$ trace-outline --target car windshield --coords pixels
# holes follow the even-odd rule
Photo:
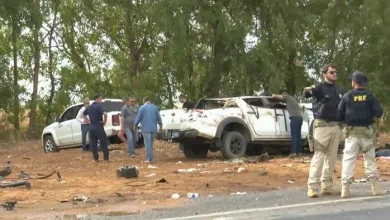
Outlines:
[[[103,103],[102,101],[102,106],[104,111],[107,112],[117,111],[121,111],[122,106],[123,108],[123,103],[118,101],[104,101]]]

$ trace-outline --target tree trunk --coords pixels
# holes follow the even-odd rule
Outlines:
[[[19,81],[18,74],[18,62],[17,58],[18,58],[17,54],[18,50],[17,46],[18,26],[18,19],[16,15],[12,15],[12,37],[13,57],[13,85],[14,89],[13,104],[13,114],[14,118],[13,122],[15,131],[20,131],[19,114],[20,109],[19,98],[19,90],[18,79]]]
[[[34,138],[36,133],[36,123],[37,107],[38,89],[40,65],[40,48],[39,31],[41,27],[40,10],[40,0],[35,0],[34,3],[34,10],[33,8],[34,13],[32,13],[33,26],[33,37],[34,59],[33,82],[33,90],[30,110],[29,133],[30,138]]]
[[[53,111],[53,107],[52,106],[55,94],[55,80],[53,70],[54,65],[53,64],[53,58],[54,60],[52,49],[52,44],[54,32],[56,26],[56,22],[58,11],[58,5],[56,5],[55,8],[53,22],[50,30],[49,31],[49,46],[48,51],[49,63],[48,70],[50,81],[50,94],[48,100],[47,99],[48,108],[45,119],[45,125],[47,125],[51,123]]]
[[[291,51],[288,58],[287,70],[285,79],[287,80],[285,82],[287,93],[291,95],[295,95],[296,91],[296,81],[295,76],[296,78],[296,72],[295,55],[295,51]]]
[[[213,27],[214,34],[213,39],[214,44],[213,45],[213,60],[212,67],[209,72],[206,87],[205,95],[211,97],[219,97],[220,95],[221,80],[223,68],[224,50],[225,50],[223,40],[223,33],[220,33],[225,29],[219,26],[222,25],[220,22],[220,18],[222,11],[222,5],[216,5],[215,12],[216,21],[214,22]]]

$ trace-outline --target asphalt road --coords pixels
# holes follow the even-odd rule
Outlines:
[[[222,196],[207,198],[206,196],[195,199],[188,199],[188,204],[184,207],[172,209],[158,210],[153,210],[142,214],[126,216],[104,216],[100,215],[90,216],[84,216],[80,215],[77,219],[110,219],[115,220],[128,219],[132,219],[136,220],[140,219],[179,220],[189,219],[200,220],[229,220],[238,219],[242,220],[257,219],[286,219],[290,220],[297,219],[301,220],[316,219],[327,219],[338,220],[351,219],[355,220],[372,219],[378,220],[385,219],[390,219],[390,193],[377,197],[370,196],[370,187],[369,183],[360,183],[353,185],[351,192],[351,198],[347,199],[342,199],[338,196],[329,196],[312,199],[305,197],[306,189],[283,190],[261,193],[245,194],[247,195]],[[390,189],[390,182],[383,182],[381,185],[384,191]]]

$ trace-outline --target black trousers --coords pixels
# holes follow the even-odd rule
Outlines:
[[[99,139],[100,143],[103,153],[104,160],[109,160],[108,140],[107,136],[104,129],[103,125],[101,124],[93,125],[95,124],[90,124],[89,133],[89,140],[90,148],[92,152],[94,160],[98,160],[99,158],[98,150],[97,145]]]

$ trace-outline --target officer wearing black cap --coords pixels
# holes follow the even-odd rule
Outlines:
[[[83,113],[85,121],[90,121],[89,136],[89,144],[92,151],[95,162],[98,162],[99,157],[98,152],[97,146],[97,142],[99,139],[103,153],[104,157],[104,161],[109,161],[108,139],[104,127],[106,123],[107,119],[107,113],[103,109],[101,102],[102,102],[102,98],[99,94],[94,97],[94,101]],[[85,116],[89,115],[89,119],[90,120]],[[104,119],[102,118],[104,114]]]
[[[365,172],[367,177],[371,183],[371,187],[372,195],[380,195],[381,193],[378,184],[378,177],[377,166],[375,157],[376,139],[376,133],[374,128],[375,120],[381,118],[383,114],[383,109],[374,94],[364,88],[368,84],[368,80],[364,73],[359,71],[355,71],[350,78],[352,81],[352,85],[353,89],[347,92],[343,97],[338,106],[338,119],[346,124],[345,130],[346,138],[342,163],[342,190],[341,197],[345,198],[349,197],[349,187],[354,176],[354,170],[359,152],[364,153],[364,158]]]

